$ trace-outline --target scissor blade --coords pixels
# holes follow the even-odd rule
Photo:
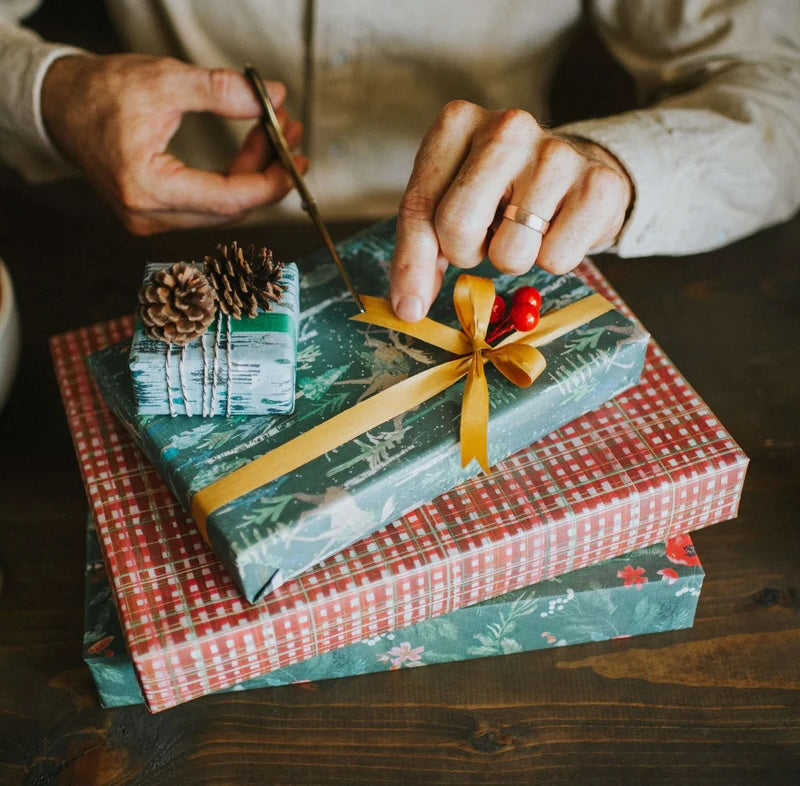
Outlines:
[[[259,74],[252,66],[246,65],[244,71],[253,87],[261,105],[263,112],[261,119],[265,132],[282,164],[288,171],[300,194],[303,208],[316,226],[344,281],[360,312],[364,313],[365,309],[359,295],[352,282],[337,252],[313,198],[294,162],[290,149],[282,132],[277,115]]]

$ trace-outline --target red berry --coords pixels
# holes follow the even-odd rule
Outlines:
[[[539,321],[539,309],[528,303],[522,302],[517,302],[510,309],[509,316],[517,331],[528,332],[534,329]]]
[[[541,308],[542,298],[539,290],[531,286],[523,286],[516,290],[512,297],[512,304],[525,303],[535,307],[537,310]]]
[[[490,324],[496,323],[502,319],[506,312],[506,304],[502,297],[496,294],[491,311],[490,320]]]

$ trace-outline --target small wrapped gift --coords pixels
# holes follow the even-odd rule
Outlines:
[[[243,251],[236,243],[219,247],[216,257],[207,257],[203,266],[179,263],[165,268],[156,264],[147,264],[129,361],[138,415],[181,415],[220,416],[290,413],[294,407],[299,284],[297,266],[274,263],[268,249]]]
[[[505,295],[522,285],[536,286],[544,298],[541,322],[528,338],[508,338],[491,348],[477,335],[471,340],[464,331],[481,321],[476,303],[491,304],[487,278],[477,278],[479,293],[459,292],[461,280],[450,274],[432,310],[433,320],[396,326],[387,305],[363,294],[368,313],[376,314],[371,325],[352,321],[353,304],[324,252],[303,262],[304,308],[300,319],[297,404],[292,417],[236,418],[209,423],[198,419],[136,416],[124,363],[124,346],[111,347],[88,360],[108,407],[128,426],[250,602],[255,600],[350,544],[563,425],[639,382],[649,335],[574,275],[555,276],[536,268],[524,277],[500,276],[488,265],[477,272],[495,276],[494,288]],[[362,293],[384,293],[394,241],[394,222],[387,222],[353,237],[339,249]],[[484,411],[484,424],[464,439],[464,427]],[[479,461],[463,461],[465,445]],[[411,336],[427,329],[430,334],[421,342]]]

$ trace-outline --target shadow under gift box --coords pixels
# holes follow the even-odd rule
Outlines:
[[[685,629],[692,626],[705,572],[696,556],[684,564],[675,561],[675,543],[658,544],[591,566],[401,629],[380,634],[363,641],[321,654],[233,686],[222,692],[247,690],[460,661]],[[89,517],[86,536],[85,614],[83,657],[90,670],[103,707],[141,704],[145,701],[131,657],[127,651],[93,523]],[[692,541],[684,536],[679,551],[683,554]]]
[[[252,603],[335,553],[478,473],[476,461],[462,469],[458,438],[463,381],[406,413],[387,414],[387,422],[261,487],[229,501],[207,516],[208,539],[216,556],[226,566],[245,597]],[[123,343],[94,354],[88,362],[107,405],[129,429],[186,510],[191,510],[192,496],[202,488],[366,398],[418,372],[449,359],[448,353],[390,330],[350,321],[355,309],[325,250],[299,261],[301,295],[295,412],[291,415],[221,419],[137,415],[127,363],[128,344]],[[639,324],[613,310],[539,348],[548,362],[545,370],[528,389],[516,386],[486,364],[490,399],[489,460],[492,465],[601,404],[639,381],[649,337]],[[388,292],[388,271],[393,248],[395,224],[393,220],[366,229],[338,247],[359,291],[367,295]],[[542,292],[544,315],[593,294],[593,290],[576,275],[553,276],[537,268],[520,277],[498,275],[486,262],[476,273],[493,276],[497,292],[508,295],[520,285],[533,285]],[[451,269],[430,314],[435,320],[457,326],[451,294],[458,272]]]

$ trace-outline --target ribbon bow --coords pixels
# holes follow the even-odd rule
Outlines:
[[[485,472],[489,472],[487,437],[489,410],[489,391],[484,366],[488,360],[511,382],[522,387],[530,386],[545,368],[546,362],[540,351],[524,341],[528,334],[516,332],[494,347],[485,342],[495,291],[491,279],[461,274],[456,283],[453,295],[456,314],[461,327],[461,331],[427,318],[415,323],[408,323],[396,318],[387,301],[372,297],[364,298],[366,312],[351,318],[402,332],[448,351],[458,357],[419,374],[430,393],[422,391],[423,398],[410,402],[403,394],[401,383],[388,389],[400,411],[406,411],[466,376],[466,383],[462,402],[460,432],[462,468],[467,466],[474,457]]]
[[[594,294],[543,317],[536,329],[528,333],[514,332],[494,347],[485,342],[494,295],[494,287],[490,279],[462,274],[454,285],[454,303],[461,331],[428,318],[410,324],[397,318],[386,300],[369,296],[361,296],[366,311],[351,319],[399,331],[451,352],[456,358],[420,372],[362,401],[223,477],[197,492],[192,499],[192,515],[203,537],[207,540],[207,517],[224,505],[296,469],[427,400],[466,376],[460,430],[462,467],[475,458],[484,471],[488,472],[487,434],[489,410],[489,390],[484,367],[487,360],[515,385],[527,387],[542,373],[547,362],[537,348],[610,310],[612,305],[599,294]]]

